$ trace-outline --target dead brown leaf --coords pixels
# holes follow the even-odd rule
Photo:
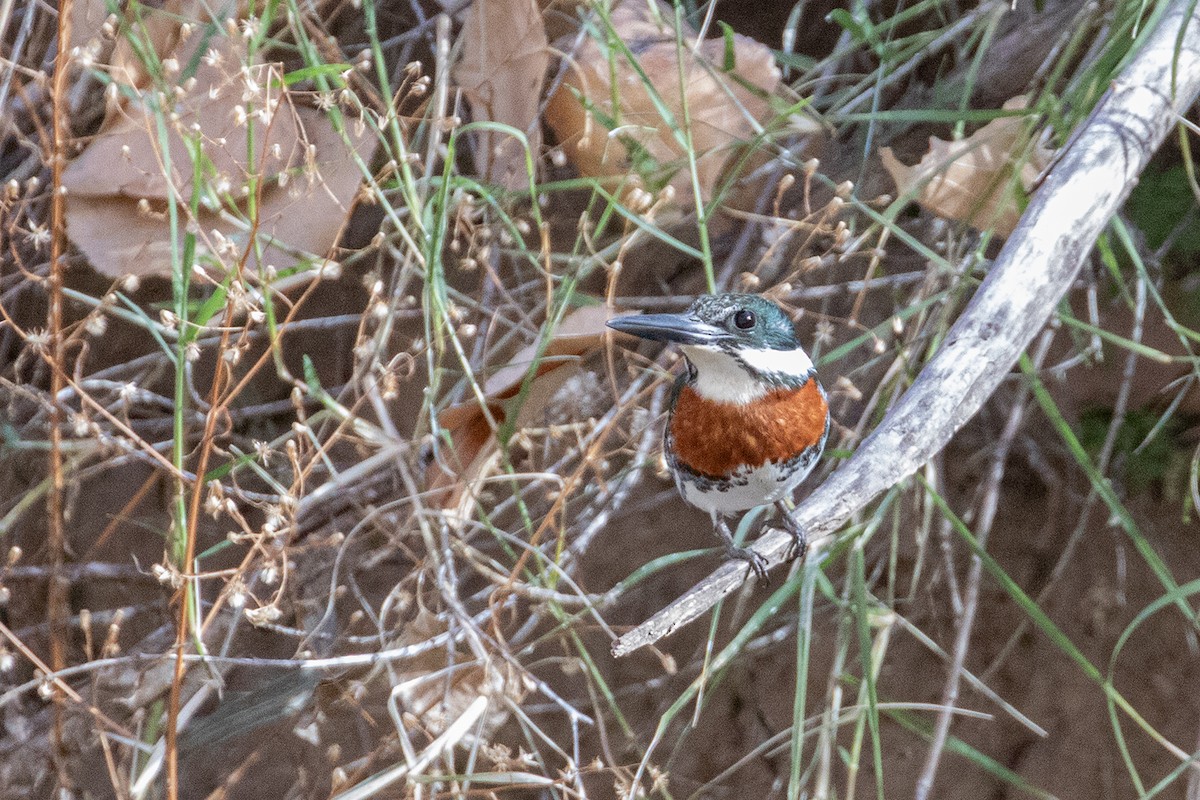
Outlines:
[[[949,142],[931,136],[928,153],[913,167],[903,165],[888,147],[880,149],[881,160],[902,195],[915,194],[916,202],[927,210],[942,217],[965,222],[981,230],[990,228],[1004,237],[1012,233],[1020,217],[1020,196],[1032,189],[1037,178],[1052,160],[1053,152],[1038,143],[1029,149],[1025,121],[1021,116],[995,119],[965,139]],[[1003,104],[1006,111],[1026,108],[1026,97],[1019,96]]]
[[[579,374],[578,358],[603,344],[606,329],[605,324],[612,314],[606,306],[584,306],[567,314],[554,331],[537,365],[532,382],[515,420],[516,428],[538,423],[557,394],[569,380]],[[453,458],[457,468],[443,461],[442,469],[430,469],[429,488],[434,490],[454,488],[440,500],[443,508],[459,508],[464,515],[470,510],[461,504],[473,502],[474,487],[498,456],[498,444],[484,410],[475,399],[448,408],[439,415],[439,424],[450,432],[454,445],[446,455]],[[517,395],[531,366],[537,357],[538,345],[534,343],[522,349],[485,381],[482,387],[488,412],[498,424],[506,420],[506,402]]]
[[[91,54],[94,61],[100,49],[105,45],[100,29],[110,13],[107,0],[77,0],[70,5],[70,17],[71,25],[69,45],[70,50],[80,49],[93,46],[97,49]]]
[[[154,114],[135,108],[123,109],[64,171],[69,235],[97,270],[109,276],[170,274],[173,247],[165,210],[172,195],[184,206],[194,191],[203,191],[199,214],[191,225],[199,240],[197,262],[218,277],[239,264],[250,250],[246,264],[286,270],[305,260],[323,258],[336,239],[361,182],[361,172],[327,117],[316,109],[296,106],[290,93],[282,88],[280,64],[261,64],[247,67],[245,41],[218,35],[205,40],[198,31],[182,47],[175,59],[183,64],[203,41],[207,49],[166,127],[164,152]],[[261,259],[250,245],[251,225],[244,220],[245,193],[254,174],[262,183],[256,234],[261,245]],[[193,161],[184,137],[198,137],[203,169],[202,186],[194,186]],[[359,155],[368,161],[376,143],[369,136],[350,135]],[[255,147],[254,158],[247,157],[252,134]]]
[[[122,13],[114,16],[116,29],[123,26],[136,32],[137,47],[129,36],[117,36],[113,41],[101,35],[103,23],[110,17],[109,0],[80,0],[71,4],[71,47],[80,49],[90,63],[102,66],[115,84],[125,90],[140,91],[150,87],[151,77],[139,52],[148,49],[160,63],[179,49],[184,21],[196,25],[209,22],[210,18],[198,0],[166,0],[158,7],[135,3],[126,5]],[[119,119],[119,113],[128,100],[125,91],[106,95],[105,117],[101,127],[102,132]]]
[[[636,55],[639,65],[677,125],[682,125],[686,97],[702,198],[710,200],[739,148],[773,115],[767,98],[777,89],[781,77],[770,49],[746,36],[733,35],[735,69],[724,73],[725,40],[718,38],[697,43],[693,30],[685,31],[682,83],[680,79],[679,51],[673,31],[658,24],[645,2],[624,2],[610,12],[615,35]],[[564,144],[564,151],[584,176],[627,178],[635,166],[630,155],[634,148],[640,149],[667,173],[678,197],[692,196],[684,149],[660,112],[646,83],[632,64],[589,37],[571,56],[564,81],[549,101],[545,118]],[[617,121],[619,128],[611,132],[600,121],[605,118]],[[673,12],[660,4],[662,18],[672,20]],[[598,113],[589,112],[583,103],[593,106]]]
[[[274,112],[239,116],[236,110],[242,103],[242,78],[238,71],[246,56],[245,40],[222,36],[212,39],[209,53],[199,62],[194,84],[174,109],[179,116],[178,125],[168,125],[166,133],[173,173],[168,183],[153,115],[133,113],[122,114],[65,169],[64,180],[71,195],[113,195],[164,201],[170,197],[172,184],[184,198],[192,192],[193,169],[183,135],[199,133],[208,176],[216,185],[243,183],[246,177],[248,144],[252,132],[256,145],[255,162],[266,175],[275,175],[302,160],[295,110],[282,90],[269,91],[256,103],[277,105]],[[253,69],[254,79],[261,85],[268,83],[271,66],[261,65]],[[180,56],[191,58],[194,46]],[[197,35],[191,44],[200,43]]]
[[[489,120],[509,125],[525,133],[531,150],[536,158],[541,142],[538,114],[542,87],[549,61],[548,40],[536,0],[479,0],[468,8],[462,34],[462,57],[452,70],[455,83],[462,89],[471,108],[473,121]],[[512,189],[528,188],[525,152],[522,144],[511,136],[493,131],[479,131],[472,139],[478,169],[485,180]]]

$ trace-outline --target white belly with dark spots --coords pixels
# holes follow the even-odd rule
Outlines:
[[[729,482],[713,482],[703,478],[695,480],[680,473],[676,473],[676,482],[681,493],[689,503],[710,513],[724,515],[745,511],[758,506],[771,504],[790,496],[811,470],[817,459],[819,451],[793,465],[783,466],[770,462],[760,467],[740,470]]]

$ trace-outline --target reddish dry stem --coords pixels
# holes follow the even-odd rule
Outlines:
[[[48,501],[48,544],[52,570],[47,599],[47,610],[50,629],[50,667],[57,672],[66,666],[67,610],[66,582],[61,575],[66,548],[63,514],[64,477],[61,427],[64,417],[61,398],[67,371],[64,356],[62,308],[63,298],[63,258],[66,248],[65,209],[64,198],[60,189],[70,136],[68,125],[68,79],[71,8],[70,0],[60,3],[58,18],[58,38],[52,94],[53,110],[53,131],[51,221],[51,251],[49,281],[48,358],[51,364],[51,395],[49,468],[51,483]],[[69,777],[62,758],[65,754],[64,725],[66,697],[56,683],[53,694],[55,704],[53,736],[60,788],[70,788]]]

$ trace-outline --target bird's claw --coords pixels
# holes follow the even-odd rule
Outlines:
[[[806,538],[801,532],[799,535],[791,531],[788,532],[792,534],[792,539],[785,554],[785,560],[789,561],[798,560],[803,560],[807,552],[808,548]]]
[[[792,516],[789,509],[781,505],[780,510],[784,529],[793,538],[784,557],[787,561],[798,560],[803,560],[808,548],[807,537],[803,529]]]
[[[761,583],[768,583],[769,579],[767,571],[768,561],[763,555],[751,549],[731,545],[726,548],[729,557],[747,562],[751,571]]]
[[[725,544],[726,554],[731,558],[746,561],[750,567],[750,571],[756,576],[759,582],[764,584],[770,582],[767,573],[768,562],[766,558],[761,554],[749,548],[736,546],[732,533],[724,519],[718,516],[714,516],[714,523],[716,531]]]

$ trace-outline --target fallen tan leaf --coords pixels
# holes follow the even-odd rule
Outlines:
[[[104,39],[101,35],[101,27],[110,14],[107,0],[77,0],[70,5],[70,16],[71,26],[69,44],[69,49],[83,48],[94,45],[98,51],[104,46]],[[94,63],[99,52],[94,52],[92,59]]]
[[[190,226],[198,236],[197,262],[217,277],[237,266],[249,249],[249,267],[270,266],[281,273],[311,259],[321,260],[335,241],[361,182],[361,172],[327,117],[316,109],[294,106],[291,95],[281,87],[279,64],[256,64],[243,73],[246,55],[244,39],[217,36],[205,41],[197,31],[178,54],[181,64],[203,41],[207,49],[187,92],[178,100],[177,119],[167,124],[165,155],[153,114],[128,107],[65,170],[68,234],[97,270],[109,276],[170,274],[173,247],[165,211],[173,192],[185,207],[194,190],[192,160],[183,136],[199,136],[204,170],[200,211]],[[246,208],[245,192],[253,170],[262,182],[256,232],[261,248],[250,248],[250,225],[238,219]],[[369,135],[350,135],[358,155],[369,161],[376,143]],[[262,93],[247,104],[246,75],[253,76]],[[252,164],[247,154],[252,130],[255,149]]]
[[[968,223],[979,229],[991,229],[1003,236],[1010,235],[1019,220],[1021,196],[1032,189],[1037,178],[1051,161],[1054,153],[1038,143],[1029,149],[1025,119],[1019,116],[994,119],[966,139],[948,142],[931,136],[928,151],[916,165],[909,167],[899,161],[889,147],[882,148],[880,154],[883,165],[891,175],[901,195],[914,194],[916,202],[927,210],[939,216]],[[1011,98],[1004,106],[1005,110],[1019,110],[1026,107],[1026,97]]]
[[[682,49],[684,78],[680,80],[679,52],[673,31],[658,24],[645,2],[623,2],[611,11],[613,34],[626,44],[677,126],[683,124],[686,95],[702,199],[710,200],[742,146],[773,116],[768,98],[777,89],[781,77],[769,47],[736,33],[732,40],[735,68],[729,73],[723,71],[726,43],[721,37],[697,43],[694,31],[686,30]],[[550,98],[545,118],[564,145],[564,151],[584,176],[627,178],[632,170],[645,167],[645,155],[659,171],[646,182],[652,190],[668,182],[675,187],[677,198],[692,197],[685,152],[636,68],[617,52],[588,37],[571,56],[563,84]],[[674,19],[669,7],[659,4],[662,19]],[[602,120],[615,120],[620,127],[610,132]]]
[[[193,25],[208,23],[210,18],[200,0],[165,0],[159,8],[134,2],[125,8],[122,20],[127,28],[136,31],[136,45],[130,36],[119,36],[108,46],[98,36],[100,25],[109,15],[108,0],[85,0],[72,4],[72,44],[94,43],[98,46],[97,61],[107,65],[107,73],[113,82],[127,91],[138,92],[150,87],[152,79],[141,55],[148,49],[160,63],[179,49],[182,35],[182,26],[185,21]],[[105,118],[101,126],[102,132],[116,121],[127,102],[126,91],[106,95]]]
[[[427,486],[432,490],[451,489],[439,500],[443,508],[458,509],[461,517],[468,515],[478,481],[498,462],[499,447],[484,410],[475,399],[445,409],[439,416],[439,424],[449,431],[454,446],[444,455],[455,463],[443,461],[440,468],[430,469]],[[532,382],[514,422],[516,428],[542,423],[544,412],[567,382],[580,374],[578,358],[603,344],[610,308],[597,305],[578,308],[565,316],[553,333],[537,365]],[[483,391],[488,413],[500,424],[506,420],[506,402],[516,396],[537,356],[538,346],[536,342],[521,350],[483,383]]]
[[[612,315],[609,308],[599,305],[592,305],[578,308],[565,315],[555,330],[543,353],[538,369],[538,374],[556,368],[556,358],[568,357],[581,355],[602,344],[607,329],[606,324]],[[518,389],[536,356],[538,347],[536,343],[523,348],[503,367],[488,378],[483,385],[485,396],[491,399],[499,399],[513,396]]]
[[[471,4],[467,12],[462,33],[462,57],[452,70],[454,81],[462,90],[471,108],[473,121],[493,121],[509,125],[527,134],[530,149],[536,159],[541,143],[538,115],[542,87],[549,61],[549,44],[536,0],[480,0]],[[525,152],[522,144],[511,136],[493,131],[479,131],[471,139],[479,171],[485,180],[512,189],[528,188]]]
[[[361,174],[323,113],[304,107],[295,111],[305,138],[316,147],[315,169],[289,181],[286,187],[276,184],[264,189],[259,208],[258,237],[262,246],[261,264],[284,272],[307,260],[320,261],[333,244],[347,216],[361,181]],[[170,275],[172,253],[170,231],[163,200],[143,208],[140,202],[121,195],[67,195],[68,234],[98,272],[113,277],[128,275]],[[199,242],[196,261],[215,275],[235,267],[248,247],[249,229],[224,215],[201,209],[196,220]],[[367,137],[355,138],[360,156],[369,159],[376,143]],[[246,262],[251,269],[257,269],[261,259],[253,251]]]
[[[240,66],[246,59],[245,40],[219,36],[210,41],[209,55],[201,60],[194,76],[195,83],[174,109],[179,124],[165,126],[173,175],[168,183],[154,115],[133,112],[122,114],[64,170],[64,182],[70,195],[104,196],[116,194],[136,199],[168,200],[172,183],[183,198],[191,194],[194,169],[182,134],[199,135],[207,174],[206,182],[239,186],[245,182],[250,135],[254,133],[256,167],[265,175],[273,176],[303,160],[296,114],[283,90],[271,91],[256,104],[278,103],[274,111],[240,118],[236,110],[243,105]],[[252,68],[254,77],[262,86],[272,79],[279,83],[279,73],[270,74],[270,64]],[[180,58],[190,58],[201,37],[196,34]]]

